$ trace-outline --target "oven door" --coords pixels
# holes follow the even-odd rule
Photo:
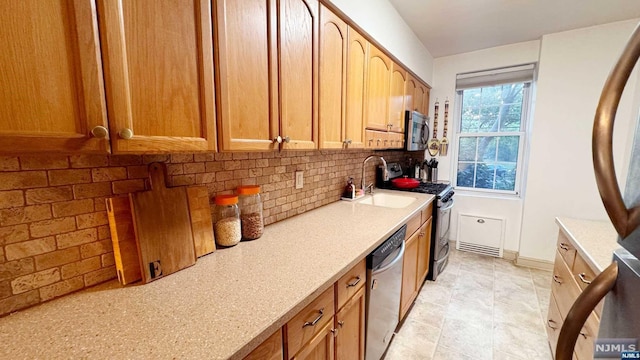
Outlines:
[[[436,237],[438,241],[445,239],[448,235],[450,228],[451,209],[453,208],[454,204],[453,196],[448,201],[443,203],[439,205],[438,209],[437,220],[438,218]]]

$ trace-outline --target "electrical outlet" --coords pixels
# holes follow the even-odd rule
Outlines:
[[[303,187],[303,171],[296,171],[295,174],[295,189],[302,189]]]

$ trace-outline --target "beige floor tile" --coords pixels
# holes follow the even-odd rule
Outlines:
[[[392,341],[388,351],[384,358],[386,360],[427,360],[431,359],[431,355],[426,354],[424,351],[419,351],[408,347],[404,345],[402,341],[397,341],[397,338]],[[435,344],[432,344],[434,348],[435,348]],[[430,352],[433,354],[433,351]]]
[[[535,287],[550,289],[553,275],[553,273],[549,271],[540,270],[536,269],[531,269],[531,273],[534,284]]]
[[[544,327],[540,309],[537,305],[533,306],[525,303],[518,303],[510,302],[506,303],[499,300],[496,300],[494,308],[493,320],[497,324],[509,325],[524,329],[537,334],[545,335],[546,331]]]
[[[494,287],[494,291],[495,299],[505,301],[509,301],[525,303],[531,306],[538,306],[538,299],[531,279],[525,279],[520,277],[503,275],[496,279]]]
[[[497,257],[494,261],[495,276],[498,277],[501,275],[505,275],[518,276],[526,278],[531,278],[531,273],[529,268],[524,267],[515,265],[512,261],[505,260]]]
[[[546,335],[532,333],[521,328],[509,325],[500,324],[496,324],[493,331],[494,345],[494,350],[507,354],[509,354],[527,359],[536,360],[551,360],[551,355],[547,343],[547,339]]]
[[[435,353],[433,359],[436,360],[473,360],[476,358],[472,356],[468,356],[457,351],[452,349],[449,349],[440,345],[438,345]]]
[[[509,354],[498,351],[494,351],[494,354],[493,359],[496,360],[527,360],[526,358],[518,356],[512,355],[514,354]]]
[[[474,296],[469,296],[462,298],[453,298],[450,303],[445,314],[445,318],[450,319],[456,319],[464,321],[470,321],[471,318],[474,321],[480,321],[489,323],[492,321],[493,307],[492,300],[490,304],[484,299]]]
[[[448,304],[451,298],[453,290],[452,288],[439,285],[437,282],[428,286],[424,285],[421,291],[417,298],[421,302],[428,302],[436,304]]]
[[[449,267],[447,267],[443,273],[439,275],[435,282],[443,286],[451,286],[451,287],[455,285],[455,282],[458,276],[457,272],[450,271]]]
[[[550,301],[551,294],[551,290],[536,287],[536,292],[538,299],[539,308],[542,310],[546,311],[546,309],[548,309]]]
[[[470,271],[474,272],[487,273],[487,272],[492,273],[494,269],[493,257],[480,255],[472,253],[464,253],[463,257],[460,263],[460,270]]]
[[[455,349],[456,351],[479,360],[492,358],[492,327],[491,322],[484,322],[473,319],[464,320],[450,319],[445,319],[442,331],[438,345],[450,349]]]
[[[422,317],[413,316],[411,317],[407,317],[397,335],[407,347],[411,347],[418,346],[422,347],[421,344],[426,342],[435,344],[438,342],[441,331],[441,326],[434,326],[429,324],[427,319],[422,319]],[[435,351],[435,345],[433,349]]]
[[[408,315],[407,314],[407,319],[414,319],[422,322],[433,327],[440,329],[442,326],[448,306],[447,304],[442,304],[427,302],[422,299],[418,297],[412,309]]]

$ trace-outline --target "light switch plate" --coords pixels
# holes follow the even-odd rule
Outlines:
[[[302,189],[303,187],[303,171],[296,171],[295,174],[295,189]]]

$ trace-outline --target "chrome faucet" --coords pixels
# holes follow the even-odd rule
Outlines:
[[[362,167],[362,176],[361,187],[366,195],[366,189],[370,189],[370,192],[373,193],[373,183],[367,186],[365,184],[365,165],[368,160],[372,158],[378,158],[382,161],[383,165],[383,170],[382,174],[383,178],[383,181],[388,181],[389,179],[387,164],[385,160],[382,156],[374,155],[370,155],[364,159]]]

